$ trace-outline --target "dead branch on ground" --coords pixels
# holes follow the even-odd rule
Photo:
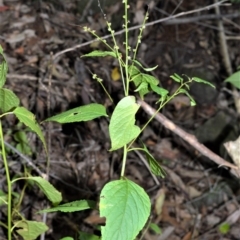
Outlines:
[[[175,124],[160,113],[156,113],[155,119],[163,125],[163,126],[179,136],[184,140],[187,142],[197,150],[203,155],[207,157],[214,162],[219,165],[219,167],[223,166],[228,167],[231,169],[231,173],[238,178],[240,178],[240,172],[238,167],[233,164],[230,163],[219,156],[200,143],[195,136],[188,133],[176,125]],[[147,114],[151,116],[155,114],[156,112],[157,111],[145,102],[141,100],[137,101],[142,107]]]

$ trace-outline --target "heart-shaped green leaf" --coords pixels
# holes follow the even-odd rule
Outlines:
[[[109,128],[111,143],[111,150],[115,150],[120,148],[127,144],[132,140],[137,137],[140,133],[140,129],[139,127],[135,125],[135,115],[138,110],[140,106],[136,103],[135,98],[134,96],[127,96],[129,97],[124,97],[117,105],[113,113],[110,121]]]
[[[100,207],[100,217],[106,217],[106,225],[103,227],[101,227],[102,233],[102,240],[133,240],[144,226],[148,218],[150,213],[151,203],[149,198],[145,191],[139,186],[130,180],[124,179],[108,182],[101,191],[99,208]]]

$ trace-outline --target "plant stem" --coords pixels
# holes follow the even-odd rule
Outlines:
[[[6,154],[4,142],[3,132],[2,129],[2,124],[0,119],[0,134],[2,150],[2,156],[4,164],[5,171],[6,175],[7,186],[8,190],[8,203],[7,214],[8,222],[7,220],[8,232],[8,240],[9,240],[13,239],[11,237],[11,203],[12,201],[11,196],[12,198],[11,191],[12,188],[10,176]]]
[[[129,1],[125,0],[124,6],[125,10],[125,40],[125,71],[126,85],[125,96],[128,96],[129,92],[129,82],[128,65],[129,54],[128,37],[128,6],[129,8],[128,3],[128,2]]]
[[[105,87],[102,83],[103,82],[99,81],[98,82],[101,86],[108,97],[113,104],[113,99],[112,98]]]
[[[164,106],[176,96],[180,93],[179,91],[185,86],[189,83],[189,81],[185,83],[183,83],[181,84],[175,92],[175,93],[171,95],[168,99],[163,102],[162,101],[159,107],[156,111],[142,128],[140,133],[143,132],[143,131],[147,126],[153,119]]]
[[[129,95],[129,82],[128,65],[129,54],[128,37],[128,1],[126,0],[124,2],[125,15],[124,20],[125,18],[125,67],[125,84],[126,88],[124,88],[125,97]],[[123,152],[123,157],[121,173],[121,178],[124,177],[125,170],[127,157],[127,145],[124,145]],[[120,69],[122,69],[121,66],[120,64]],[[124,83],[124,80],[123,81]]]
[[[127,157],[127,145],[124,145],[123,154],[122,168],[121,171],[121,177],[124,177],[125,170]]]
[[[168,99],[163,102],[162,101],[159,107],[156,111],[151,117],[145,124],[142,128],[139,134],[140,135],[151,121],[152,121],[161,109],[170,101],[181,92],[178,92],[185,86],[189,83],[189,81],[185,83],[183,83],[181,84],[175,92],[175,93],[171,95]],[[134,142],[135,142],[136,138],[132,140],[132,142],[128,145],[127,150],[128,152],[130,149],[130,148]]]

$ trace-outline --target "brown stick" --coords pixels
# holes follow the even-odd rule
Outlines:
[[[197,138],[193,135],[190,134],[186,132],[164,116],[160,113],[158,113],[155,117],[155,119],[159,122],[166,128],[170,130],[179,136],[191,145],[203,155],[207,157],[214,162],[220,166],[218,167],[225,166],[231,168],[231,173],[234,175],[239,178],[239,168],[236,166],[228,162],[210,150],[202,144],[198,142]],[[138,102],[147,114],[151,116],[155,114],[156,110],[154,109],[145,102],[141,100],[138,101]]]

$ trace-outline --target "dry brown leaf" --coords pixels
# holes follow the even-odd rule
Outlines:
[[[138,168],[134,165],[129,165],[128,168],[128,170],[131,176],[137,179],[141,182],[145,181],[144,180],[142,175]]]
[[[164,167],[164,169],[170,177],[176,186],[178,187],[186,193],[188,192],[188,191],[186,187],[186,186],[182,180],[175,172],[168,168],[164,166],[163,169]]]
[[[173,226],[177,228],[181,228],[180,224],[179,224],[175,218],[170,216],[168,211],[168,207],[164,204],[162,210],[162,219],[160,219],[164,222],[167,222],[171,224]]]
[[[23,46],[19,46],[21,47],[15,49],[14,52],[20,55],[23,55],[24,54],[24,50]]]
[[[231,141],[224,143],[224,145],[229,154],[236,165],[240,168],[240,135],[237,140],[233,141]]]
[[[24,16],[20,18],[19,18],[17,22],[12,23],[11,28],[15,29],[14,28],[18,29],[23,27],[28,24],[35,22],[36,18],[36,16]]]
[[[172,101],[171,99],[170,104],[173,104],[176,110],[180,110],[183,107],[190,106],[190,102],[189,97],[182,95],[178,95],[180,96],[176,96]]]
[[[154,208],[155,208],[155,210],[158,216],[159,215],[162,213],[162,208],[164,203],[165,197],[165,190],[166,189],[162,188],[158,191],[157,195]]]
[[[239,209],[237,210],[230,215],[226,220],[226,222],[230,224],[231,225],[235,223],[239,220],[240,216],[240,210]]]
[[[98,215],[96,214],[98,213],[93,213],[93,215],[91,215],[88,217],[84,219],[84,222],[89,224],[89,225],[104,224],[105,222],[105,218],[103,218]]]
[[[191,186],[187,186],[187,192],[190,198],[192,199],[198,197],[202,195],[202,192],[198,191],[195,187]]]
[[[113,81],[117,81],[120,80],[121,76],[117,67],[116,67],[112,70],[111,75],[111,77]]]
[[[154,150],[155,154],[159,157],[157,158],[161,158],[169,160],[174,160],[178,158],[179,156],[179,151],[177,149],[173,149],[171,142],[166,138],[165,138],[160,141],[160,142],[155,145]]]
[[[176,168],[177,172],[182,176],[180,177],[185,177],[193,179],[200,179],[204,177],[204,173],[203,171],[193,170],[192,169],[190,170],[180,166],[177,166],[177,170]]]
[[[170,237],[174,231],[176,229],[174,227],[171,226],[167,227],[167,228],[163,230],[162,234],[159,236],[158,240],[165,240],[172,239]]]
[[[219,223],[220,223],[221,220],[220,217],[217,216],[212,214],[213,215],[207,215],[206,217],[206,221],[208,226],[214,226]]]
[[[191,240],[192,238],[192,232],[189,232],[186,234],[185,235],[182,239],[183,240]]]
[[[226,203],[225,207],[227,210],[229,214],[229,215],[235,211],[236,211],[238,207],[236,203],[237,202],[235,202],[230,201]]]

